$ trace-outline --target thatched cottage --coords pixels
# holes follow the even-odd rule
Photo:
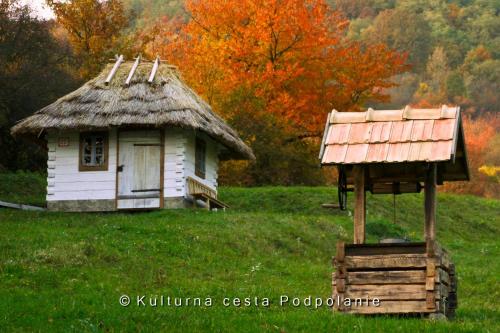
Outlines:
[[[115,63],[111,63],[97,76],[75,91],[61,98],[12,127],[12,135],[26,135],[44,140],[48,149],[48,173],[47,204],[48,210],[71,211],[111,211],[125,209],[177,208],[204,202],[207,208],[226,207],[217,198],[217,174],[219,161],[230,159],[254,159],[252,151],[225,122],[212,111],[211,107],[182,81],[176,68],[158,60],[151,62],[142,61],[138,58],[134,61],[126,62],[121,55]]]

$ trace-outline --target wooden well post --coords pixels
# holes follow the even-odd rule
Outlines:
[[[359,165],[355,165],[353,169],[354,187],[354,196],[355,200],[354,211],[354,244],[363,244],[365,241],[366,212],[366,203],[365,180],[366,180],[364,167]]]
[[[435,229],[436,219],[436,209],[437,199],[436,194],[437,172],[437,168],[435,163],[431,163],[426,173],[424,188],[424,194],[425,198],[424,200],[425,216],[424,237],[426,241],[435,240],[436,233]]]

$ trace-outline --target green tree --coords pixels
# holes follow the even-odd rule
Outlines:
[[[71,55],[68,45],[62,40],[55,39],[52,33],[54,26],[53,22],[40,21],[32,16],[29,7],[21,5],[18,1],[0,1],[0,65],[0,119],[0,168],[15,169],[35,169],[44,168],[46,158],[43,151],[39,147],[21,139],[14,140],[10,135],[10,127],[18,120],[34,112],[75,87],[75,80],[66,72],[67,64],[71,59]]]
[[[427,83],[431,93],[432,97],[427,99],[434,104],[441,103],[447,103],[447,89],[446,85],[448,76],[450,71],[446,54],[443,48],[438,46],[434,50],[427,63],[426,70]]]
[[[461,97],[464,97],[466,94],[465,84],[461,73],[457,70],[451,72],[448,76],[446,83],[447,92],[448,100],[452,101],[456,103],[460,101]]]
[[[164,16],[172,17],[185,14],[184,7],[184,0],[179,0],[123,0],[124,9],[128,12],[128,15],[131,19],[130,24],[132,28],[139,30],[151,25],[151,23]]]
[[[396,0],[329,0],[328,2],[333,9],[343,12],[349,19],[362,18],[370,16],[373,17],[377,15],[381,11],[387,9],[393,9],[396,3]]]
[[[494,59],[489,59],[472,66],[465,74],[465,84],[468,96],[479,109],[485,111],[496,111],[500,109],[500,104],[498,96],[500,77],[500,60]]]
[[[396,8],[382,11],[376,18],[372,26],[364,31],[364,39],[373,43],[383,43],[387,45],[392,49],[402,52],[409,52],[409,62],[414,66],[414,70],[418,72],[424,69],[432,47],[431,38],[431,29],[428,23],[421,14],[416,13],[407,9]]]

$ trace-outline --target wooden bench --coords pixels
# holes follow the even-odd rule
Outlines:
[[[188,194],[193,197],[193,206],[196,207],[196,201],[201,200],[206,203],[206,207],[209,211],[214,208],[220,208],[224,210],[230,206],[217,199],[217,192],[204,184],[191,177],[187,177],[187,182]]]

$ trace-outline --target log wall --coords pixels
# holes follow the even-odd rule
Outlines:
[[[80,136],[78,131],[48,131],[48,159],[47,168],[48,174],[47,185],[47,206],[49,210],[64,211],[111,211],[116,210],[115,203],[117,192],[116,186],[117,162],[117,130],[113,128],[109,131],[108,156],[108,169],[100,171],[79,171],[79,156]],[[164,133],[164,174],[163,189],[165,208],[177,208],[186,206],[185,200],[188,196],[186,185],[186,177],[192,177],[217,192],[218,162],[218,155],[222,146],[204,133],[197,133],[207,142],[206,163],[206,177],[203,179],[195,175],[195,139],[197,134],[193,131],[177,128],[165,128]],[[61,147],[58,143],[61,138],[68,144]]]
[[[333,276],[333,299],[342,300],[350,299],[354,303],[355,299],[369,300],[378,299],[379,305],[345,306],[342,302],[334,304],[334,311],[362,314],[436,314],[452,318],[457,305],[456,282],[455,270],[447,252],[436,243],[430,240],[426,243],[374,244],[345,244],[341,241],[337,245],[337,253],[333,261],[335,269]]]

